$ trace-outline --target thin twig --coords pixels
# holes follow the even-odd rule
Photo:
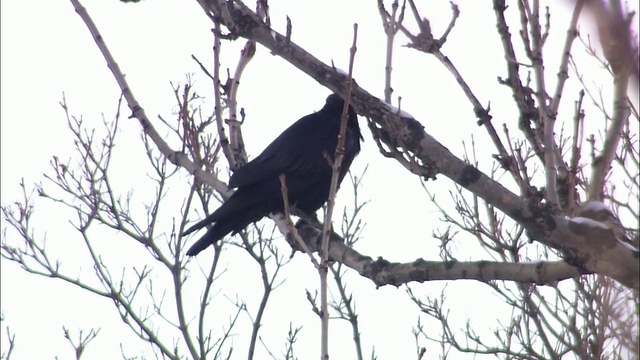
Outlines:
[[[286,184],[286,176],[280,173],[279,178],[281,185],[281,190],[283,201],[284,207],[284,211],[285,219],[287,223],[287,227],[291,235],[295,239],[297,243],[304,251],[309,257],[312,263],[316,269],[320,269],[320,265],[314,256],[313,252],[301,237],[298,232],[296,228],[291,220],[291,214],[289,205],[287,185]]]
[[[585,114],[582,108],[582,105],[585,94],[584,90],[580,90],[579,97],[575,104],[574,122],[570,164],[567,181],[568,185],[567,204],[568,215],[572,215],[577,200],[575,191],[574,190],[578,176],[581,145],[583,142],[583,122]]]
[[[233,159],[236,163],[230,163],[233,170],[240,168],[247,162],[247,158],[240,125],[243,122],[238,120],[237,101],[237,94],[240,83],[240,79],[244,70],[255,54],[256,50],[256,43],[252,40],[248,40],[241,51],[241,55],[230,85],[227,95],[228,95],[229,118],[228,123],[230,135],[231,147],[234,156]]]
[[[348,74],[339,134],[334,159],[332,166],[332,175],[328,202],[324,220],[323,234],[320,252],[321,263],[321,267],[319,268],[321,284],[321,307],[322,321],[321,344],[321,357],[328,360],[329,356],[328,345],[328,323],[329,319],[327,294],[328,290],[327,276],[328,268],[329,239],[331,231],[331,221],[335,203],[335,198],[338,185],[338,180],[344,154],[345,138],[346,130],[347,126],[352,87],[352,81],[353,67],[356,50],[358,25],[354,24],[354,33],[352,46],[350,50],[350,56]]]
[[[219,22],[215,21],[213,31],[214,37],[213,54],[214,60],[213,68],[214,108],[214,116],[219,142],[225,156],[225,157],[232,168],[236,163],[233,151],[232,152],[230,141],[226,134],[223,116],[223,106],[221,96],[222,92],[221,90],[222,84],[220,78],[220,55],[222,42],[221,41],[221,27]]]
[[[554,95],[548,110],[551,117],[556,118],[565,84],[568,77],[569,60],[571,57],[572,44],[578,35],[577,23],[579,19],[585,0],[577,0],[567,32],[557,75],[558,80],[554,94]],[[561,156],[559,156],[559,149],[556,149],[556,163],[558,167],[559,174],[566,178],[567,168]]]
[[[542,37],[542,31],[540,23],[540,5],[538,0],[534,0],[531,7],[528,0],[522,0],[518,2],[523,29],[521,33],[524,39],[527,50],[527,55],[531,61],[535,73],[537,107],[538,113],[538,122],[542,124],[543,132],[544,156],[544,160],[546,184],[546,189],[545,193],[547,201],[556,206],[560,204],[557,188],[557,179],[558,171],[556,157],[557,146],[555,140],[554,128],[556,119],[555,114],[550,114],[548,108],[548,98],[546,88],[543,58],[543,51],[544,43]]]
[[[406,5],[406,0],[403,1],[403,4],[399,15],[397,14],[399,5],[397,0],[392,3],[392,11],[390,15],[385,9],[383,0],[378,0],[378,8],[383,23],[383,27],[386,35],[386,45],[385,68],[385,77],[384,98],[385,102],[390,103],[393,90],[391,86],[392,63],[393,55],[393,48],[395,37],[403,22]]]

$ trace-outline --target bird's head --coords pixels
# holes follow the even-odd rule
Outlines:
[[[327,97],[326,102],[322,110],[323,111],[333,115],[341,116],[344,106],[344,100],[339,94],[333,93]],[[357,115],[355,111],[351,105],[349,105],[348,114],[349,118],[348,123],[348,127],[357,133],[359,138],[363,141],[363,139],[357,119]]]

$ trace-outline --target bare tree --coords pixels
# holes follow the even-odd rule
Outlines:
[[[443,49],[463,10],[451,3],[451,21],[442,34],[434,35],[429,18],[413,0],[377,1],[386,41],[384,102],[346,73],[317,59],[292,39],[293,27],[288,20],[285,35],[273,30],[268,2],[258,0],[254,10],[240,1],[197,0],[214,27],[213,64],[209,66],[194,57],[215,88],[211,115],[189,81],[174,88],[178,109],[173,120],[160,118],[162,125],[152,122],[138,102],[90,16],[77,0],[70,0],[98,45],[123,93],[113,120],[104,120],[104,134],[97,135],[61,101],[77,145],[77,163],[65,163],[54,157],[47,185],[37,185],[33,193],[23,184],[23,198],[2,208],[4,218],[22,240],[2,236],[2,257],[32,273],[60,279],[113,302],[123,322],[161,358],[216,358],[255,357],[256,347],[262,345],[273,358],[296,359],[294,348],[301,326],[291,323],[282,353],[261,341],[260,330],[271,295],[283,280],[278,276],[289,260],[259,223],[232,239],[217,243],[211,265],[204,266],[184,257],[182,233],[191,210],[198,208],[205,214],[230,195],[220,170],[240,168],[247,160],[242,133],[244,115],[236,96],[242,75],[260,44],[324,86],[344,96],[366,120],[382,156],[393,159],[419,178],[441,214],[441,226],[433,235],[440,243],[440,259],[398,263],[360,253],[353,247],[364,225],[358,215],[364,203],[357,198],[343,217],[341,232],[329,234],[335,192],[329,202],[324,228],[300,220],[294,227],[287,213],[270,216],[293,249],[304,249],[326,283],[328,271],[333,275],[338,296],[330,304],[323,286],[319,302],[311,291],[306,292],[312,308],[323,320],[322,359],[332,354],[327,337],[329,312],[351,324],[357,359],[364,358],[355,301],[357,290],[346,288],[345,267],[372,281],[377,286],[404,285],[419,314],[414,330],[417,359],[435,357],[426,351],[435,342],[439,358],[455,357],[462,353],[483,354],[510,359],[570,358],[589,359],[639,357],[638,333],[640,273],[638,245],[640,158],[637,127],[640,118],[628,92],[639,87],[637,36],[631,30],[632,15],[617,1],[578,0],[570,3],[574,13],[567,23],[551,26],[552,8],[537,1],[521,0],[509,5],[503,0],[493,0],[494,22],[503,49],[504,75],[496,80],[509,89],[518,120],[503,120],[500,128],[477,92]],[[474,139],[469,139],[463,158],[457,157],[427,132],[419,120],[392,104],[394,43],[401,37],[407,47],[436,58],[462,89],[481,129],[495,148],[478,154]],[[122,100],[141,125],[154,195],[141,212],[133,195],[120,193],[110,177]],[[73,224],[84,241],[94,274],[73,275],[50,253],[30,222],[34,194],[74,211]],[[470,322],[461,328],[450,316],[446,289],[438,296],[420,294],[415,282],[464,279],[481,282],[511,311],[510,322],[490,326]],[[222,310],[212,305],[224,249],[240,249],[258,268],[262,294],[255,308],[236,298],[226,324],[218,328],[206,319]],[[138,246],[146,260],[117,271],[96,241],[95,226],[107,227]],[[604,98],[572,56],[577,46],[585,49],[610,72],[613,98]],[[167,189],[181,189],[187,194],[181,211],[169,230],[157,220],[165,211]],[[221,55],[226,41],[245,41],[239,61],[223,81]],[[250,338],[246,347],[237,348],[230,341],[241,317],[250,319]],[[444,202],[428,189],[438,174],[451,180],[451,199]],[[579,21],[588,15],[597,26],[600,46],[580,32]],[[76,342],[66,329],[64,333],[79,357],[99,330],[92,330]],[[562,51],[550,51],[547,40],[552,30],[566,33]],[[464,261],[469,256],[456,248],[460,242],[474,243],[484,255]],[[560,56],[555,82],[551,86],[545,61]],[[567,93],[565,85],[572,80],[582,88],[578,93]],[[16,340],[8,331],[9,345],[2,357],[9,358]],[[586,124],[587,117],[600,120],[601,127],[594,129]],[[197,311],[188,307],[197,285]],[[361,176],[352,177],[355,195]],[[196,285],[187,274],[200,273]],[[171,142],[159,133],[169,130]],[[352,65],[357,43],[354,35]]]

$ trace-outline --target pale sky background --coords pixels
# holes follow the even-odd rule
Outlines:
[[[2,204],[8,204],[20,198],[19,180],[23,177],[28,188],[44,179],[42,173],[51,173],[49,163],[53,154],[65,160],[76,156],[61,105],[63,91],[72,114],[83,117],[87,127],[101,129],[101,118],[112,120],[120,92],[92,38],[68,1],[1,1],[2,87],[1,176]],[[211,111],[211,90],[208,80],[191,58],[192,53],[210,67],[212,62],[210,22],[195,1],[150,0],[127,5],[114,0],[83,1],[100,30],[140,102],[158,129],[163,129],[157,115],[172,120],[175,103],[170,83],[184,83],[186,74],[193,74],[197,91],[206,97],[204,110]],[[27,274],[13,264],[1,261],[2,351],[6,351],[6,325],[16,334],[15,359],[72,359],[72,350],[63,337],[62,325],[72,330],[101,328],[100,334],[88,347],[84,359],[120,359],[120,342],[127,356],[152,355],[146,346],[121,323],[112,303],[58,281]],[[438,259],[438,242],[430,235],[442,223],[417,178],[393,161],[380,157],[363,118],[359,119],[365,138],[362,154],[355,161],[351,172],[359,175],[367,164],[369,168],[359,195],[370,202],[362,214],[368,225],[357,248],[366,255],[399,262]],[[287,14],[293,22],[293,41],[324,61],[346,70],[354,21],[360,26],[354,76],[361,86],[382,98],[385,41],[375,1],[349,1],[303,2],[271,0],[272,27],[283,32]],[[449,73],[432,57],[401,46],[408,41],[398,36],[394,66],[394,96],[402,96],[402,108],[422,122],[426,130],[458,156],[463,156],[463,143],[474,133],[479,156],[486,156],[480,168],[487,173],[492,164],[487,154],[494,152],[483,131],[476,126],[472,108]],[[249,155],[256,156],[275,136],[300,117],[321,108],[329,91],[284,61],[260,46],[242,79],[238,99],[247,112],[247,125],[243,129]],[[499,85],[495,78],[506,74],[492,8],[488,2],[459,1],[461,16],[443,51],[451,58],[484,105],[490,102],[495,124],[510,123],[515,132],[516,117],[508,88]],[[380,359],[415,358],[415,343],[411,331],[420,313],[406,295],[405,287],[380,287],[350,271],[346,279],[357,303],[365,358],[370,358],[373,347]],[[317,288],[318,276],[305,255],[298,254],[279,276],[287,281],[273,293],[261,333],[273,353],[281,354],[290,322],[303,327],[297,347],[299,358],[317,358],[319,323],[305,299],[305,290]],[[479,330],[489,331],[497,326],[497,318],[510,312],[485,285],[471,281],[449,282],[446,295],[451,319],[462,327],[469,317]],[[67,220],[71,215],[46,202],[36,201],[36,236],[46,235],[48,243],[72,274],[92,272],[85,259],[88,253]],[[135,200],[152,192],[139,165],[144,161],[137,120],[123,118],[120,124],[115,160],[127,160],[115,166],[113,180],[123,192],[133,189]],[[229,298],[241,297],[255,310],[256,265],[245,266],[249,260],[239,251],[229,248],[224,265],[228,269],[217,285],[216,309],[232,308]],[[110,232],[99,235],[101,248],[116,268],[148,262],[147,252],[122,242]],[[337,360],[354,357],[348,323],[331,322],[331,356]],[[439,35],[450,19],[449,2],[432,0],[422,13],[430,18],[434,32]],[[562,44],[570,11],[562,8],[553,8],[551,43]],[[426,185],[443,204],[451,204],[448,192],[453,182],[441,176]],[[550,57],[545,60],[549,90],[554,87],[561,47],[549,45]],[[246,315],[236,332],[234,358],[246,358]],[[410,285],[417,294],[438,296],[445,282]],[[165,209],[168,232],[173,217],[179,217],[185,190],[180,188],[174,198],[175,212]],[[212,257],[210,249],[188,265],[195,278],[199,264],[206,267]],[[462,241],[460,260],[486,258]],[[211,325],[217,331],[227,325],[229,313],[221,313]],[[351,188],[345,184],[339,195],[342,204],[350,204]],[[565,91],[564,104],[570,106],[576,98],[577,88]],[[201,280],[189,282],[194,294],[200,294]],[[222,66],[235,68],[236,58],[226,58]],[[585,61],[583,71],[600,71],[592,64]],[[155,287],[161,287],[164,270],[160,270]],[[259,358],[268,358],[264,348],[259,345]],[[573,54],[584,54],[578,42]],[[243,39],[228,46],[240,49]],[[279,249],[289,251],[282,239]],[[433,344],[421,343],[436,352]],[[185,187],[189,183],[184,170]]]

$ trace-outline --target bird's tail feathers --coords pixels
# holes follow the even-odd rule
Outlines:
[[[259,220],[266,214],[272,211],[270,202],[265,201],[257,202],[257,197],[253,194],[239,190],[230,198],[217,210],[206,218],[202,220],[183,232],[183,236],[196,231],[212,223],[214,225],[187,251],[187,255],[194,256],[215,242],[221,239],[229,233],[236,233],[240,231],[250,224]]]
[[[221,224],[216,223],[209,231],[191,246],[187,252],[187,256],[194,256],[196,255],[211,245],[215,242],[223,238],[227,234],[233,230],[227,227],[217,226]]]
[[[207,225],[214,222],[217,218],[217,216],[216,211],[208,216],[204,219],[198,222],[190,227],[182,233],[182,237],[190,234],[196,231],[201,229]]]

